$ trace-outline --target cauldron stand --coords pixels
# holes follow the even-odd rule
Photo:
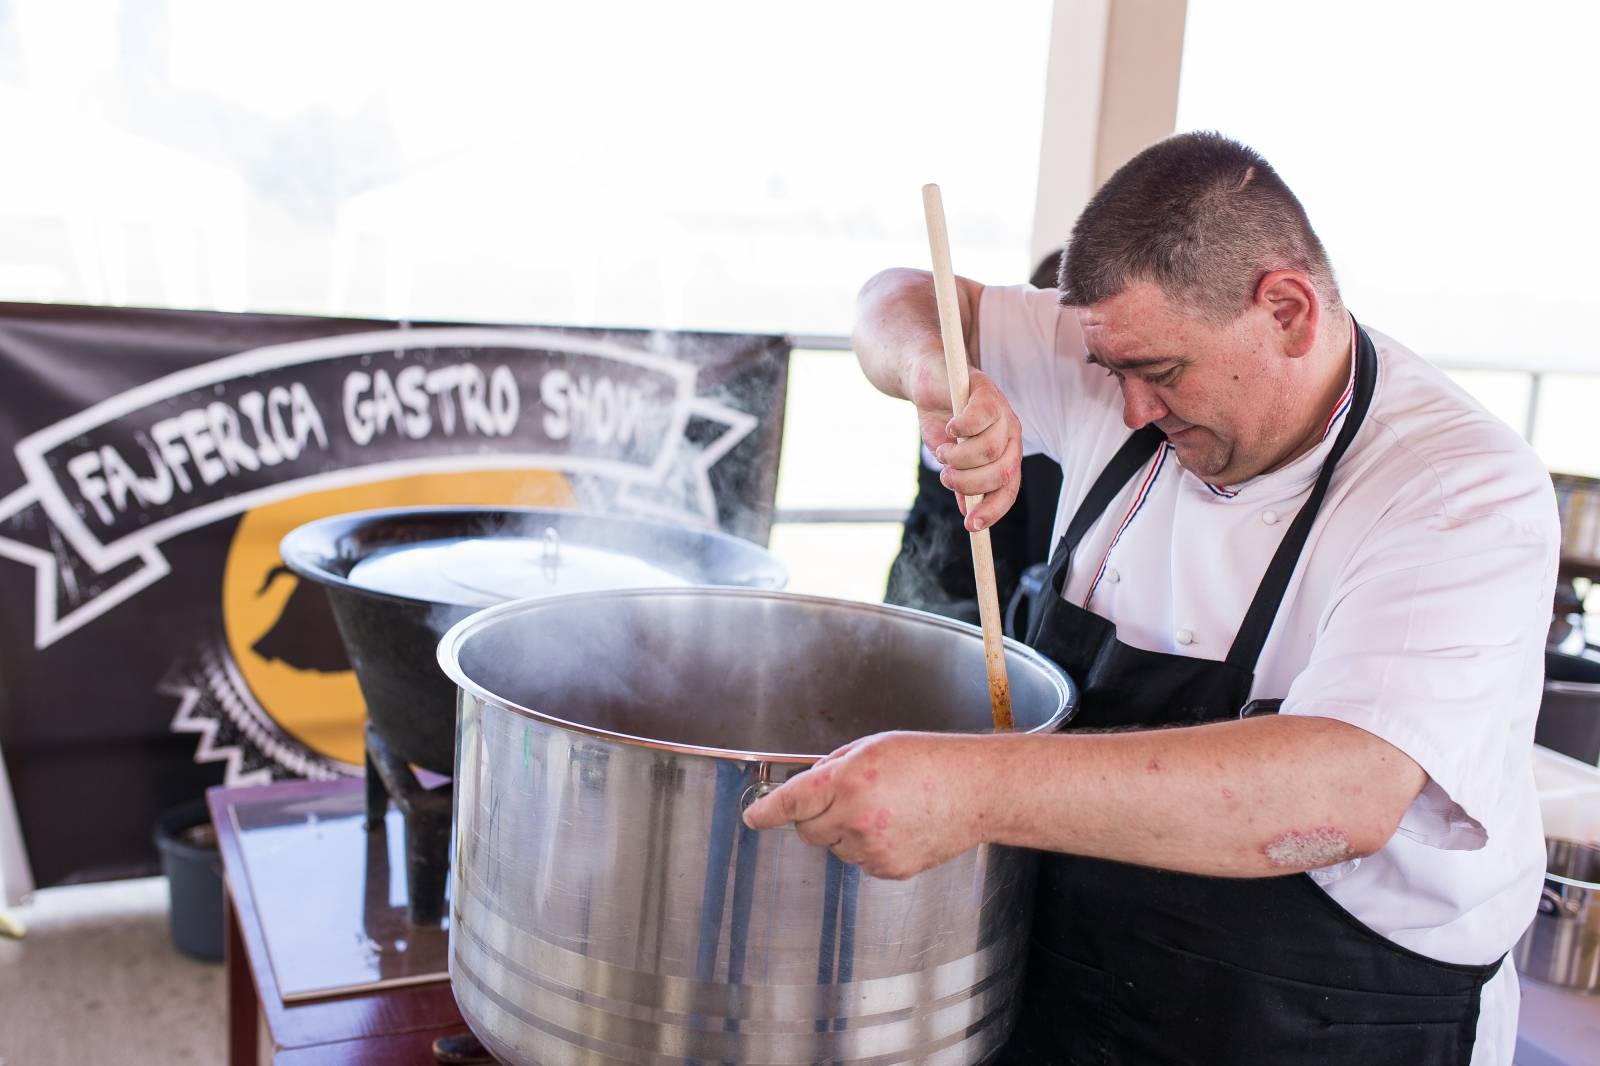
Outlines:
[[[380,733],[369,723],[365,730],[366,756],[366,825],[369,832],[382,832],[388,804],[392,799],[404,821],[406,850],[408,917],[413,927],[437,928],[444,916],[453,789],[450,781],[426,788],[409,765],[392,752]]]

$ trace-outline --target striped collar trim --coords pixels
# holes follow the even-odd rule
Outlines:
[[[1172,448],[1171,443],[1163,442],[1159,447],[1153,461],[1129,508],[1108,545],[1092,580],[1089,589],[1082,602],[1083,609],[1087,609],[1106,570],[1109,558],[1124,533],[1145,504]]]
[[[1354,374],[1355,358],[1352,350],[1350,375],[1342,394],[1325,424],[1321,439],[1326,440],[1333,428],[1349,410],[1352,404],[1355,379]],[[1354,334],[1351,341],[1354,345]]]

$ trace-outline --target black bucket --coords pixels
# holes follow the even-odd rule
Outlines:
[[[223,889],[220,854],[206,804],[199,799],[169,810],[157,820],[154,836],[170,891],[170,933],[175,946],[184,953],[201,960],[221,961],[223,957]]]

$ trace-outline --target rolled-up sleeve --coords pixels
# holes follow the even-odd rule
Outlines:
[[[1118,417],[1120,409],[1115,382],[1101,370],[1085,363],[1083,338],[1074,312],[1060,306],[1055,291],[1024,286],[985,286],[979,307],[978,338],[982,367],[1006,396],[1022,422],[1025,435],[1039,450],[1059,461],[1069,452],[1071,434],[1096,431],[1105,420]]]

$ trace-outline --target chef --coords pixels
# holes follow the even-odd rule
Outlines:
[[[917,270],[887,270],[863,288],[855,341],[864,372],[882,391],[911,400],[954,493],[984,497],[965,513],[968,530],[990,526],[1016,499],[1022,425],[1065,469],[1048,606],[1029,637],[1080,684],[1081,704],[1068,732],[1051,735],[882,734],[849,744],[750,807],[745,819],[759,829],[793,822],[801,836],[880,877],[907,878],[984,841],[1045,851],[1020,1018],[1005,1059],[1012,1064],[1510,1064],[1519,994],[1507,953],[1535,912],[1544,858],[1530,753],[1558,553],[1558,528],[1550,478],[1526,443],[1414,353],[1351,315],[1300,203],[1260,154],[1214,133],[1170,137],[1131,160],[1100,189],[1072,230],[1057,290],[958,284],[972,374],[969,404],[951,413],[931,279]]]

